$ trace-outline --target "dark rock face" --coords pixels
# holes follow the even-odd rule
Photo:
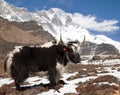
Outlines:
[[[109,55],[109,54],[113,54],[114,55],[119,54],[119,52],[114,46],[109,44],[104,44],[104,43],[100,45],[99,44],[96,50],[97,51],[96,54],[100,54],[101,53]]]
[[[104,44],[97,44],[89,42],[86,42],[82,49],[82,50],[81,54],[84,55],[97,55],[101,54],[106,55],[118,55],[119,53],[119,52],[113,45],[107,44],[102,43]]]

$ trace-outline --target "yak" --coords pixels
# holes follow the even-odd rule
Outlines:
[[[8,54],[4,62],[4,71],[6,72],[14,79],[16,88],[17,90],[21,90],[20,84],[24,82],[29,76],[30,73],[33,73],[41,71],[48,71],[48,78],[50,82],[50,85],[53,87],[59,83],[61,75],[63,74],[66,68],[69,61],[73,62],[74,63],[79,63],[80,61],[80,56],[78,48],[79,47],[74,44],[80,45],[78,44],[81,44],[77,41],[73,41],[75,42],[68,42],[67,44],[63,44],[63,42],[59,42],[59,44],[54,44],[48,47],[44,47],[28,46],[19,46],[17,47],[12,51]]]

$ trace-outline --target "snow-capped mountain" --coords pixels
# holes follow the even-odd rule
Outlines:
[[[60,35],[60,30],[62,34],[62,38],[65,40],[76,40],[82,41],[84,36],[86,37],[86,41],[87,41],[98,44],[102,44],[102,43],[114,45],[119,51],[120,53],[120,42],[115,41],[108,37],[104,35],[95,35],[93,34],[85,28],[81,26],[82,25],[78,22],[80,21],[79,16],[82,15],[78,13],[70,14],[72,13],[67,13],[64,11],[60,9],[56,8],[52,8],[48,10],[44,10],[35,12],[30,12],[26,10],[28,9],[23,8],[19,8],[12,5],[8,3],[3,0],[0,0],[0,16],[9,20],[10,21],[24,22],[27,21],[35,21],[39,24],[37,25],[42,25],[42,26],[44,29],[45,30],[52,34],[55,38],[59,39]]]
[[[23,8],[19,8],[15,7],[12,5],[4,1],[5,0],[0,0],[0,16],[1,16],[9,20],[10,21],[15,21],[20,22],[32,20],[32,17],[27,10],[28,9]]]

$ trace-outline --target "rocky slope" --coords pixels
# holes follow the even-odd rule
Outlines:
[[[35,43],[39,43],[43,41],[41,41],[37,38],[33,36],[28,33],[17,27],[7,20],[4,19],[0,17],[0,38],[1,38],[9,42],[24,43],[22,44],[29,43],[34,44]]]
[[[115,48],[115,46],[108,44],[103,43],[101,44],[97,44],[89,42],[86,42],[82,48],[81,50],[81,54],[84,55],[100,55],[98,56],[103,55],[119,55],[119,53],[118,49]]]
[[[41,25],[40,27],[37,23],[38,22],[33,21],[29,21],[27,22],[10,22],[13,24],[23,30],[38,38],[39,38],[40,42],[41,40],[43,44],[44,43],[50,41],[54,39],[52,35],[43,29]]]

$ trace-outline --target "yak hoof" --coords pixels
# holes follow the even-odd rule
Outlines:
[[[66,84],[63,80],[59,80],[59,84],[65,85]]]
[[[16,90],[21,91],[22,91],[22,88],[20,87],[16,87]]]
[[[55,87],[55,85],[51,84],[49,85],[49,89],[54,89]]]

